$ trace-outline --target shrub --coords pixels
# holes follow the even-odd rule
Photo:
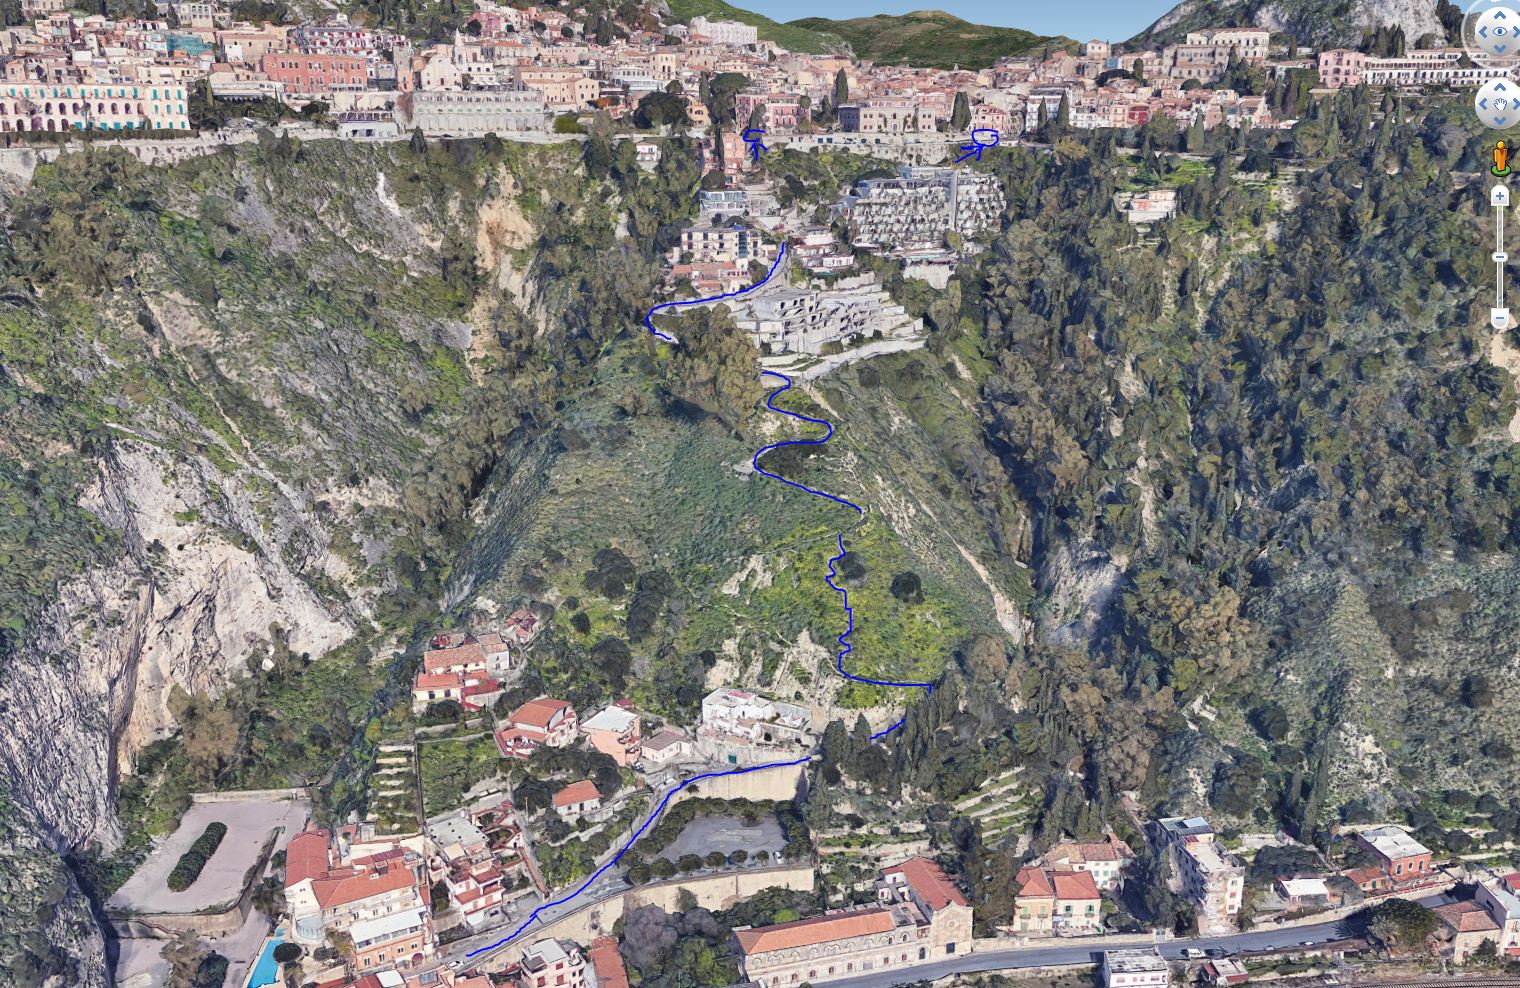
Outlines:
[[[204,866],[218,847],[227,832],[226,824],[213,821],[180,858],[168,877],[167,884],[171,891],[178,892],[188,889],[198,878]]]

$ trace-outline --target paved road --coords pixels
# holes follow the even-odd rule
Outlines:
[[[1014,969],[1092,963],[1103,950],[1137,946],[1132,942],[1122,941],[1105,948],[1104,938],[1098,937],[1076,943],[980,951],[899,971],[884,972],[829,982],[829,988],[891,988],[897,984],[935,980],[952,975]],[[1344,933],[1339,920],[1324,923],[1215,937],[1185,938],[1157,943],[1163,958],[1179,960],[1184,949],[1221,949],[1229,953],[1279,950],[1295,947],[1307,941],[1320,944],[1342,939]],[[1450,901],[1448,896],[1435,895],[1417,901],[1428,906]]]

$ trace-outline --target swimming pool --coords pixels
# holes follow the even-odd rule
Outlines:
[[[273,937],[267,942],[246,983],[247,988],[265,988],[279,983],[279,966],[274,957],[274,950],[283,943],[284,929],[277,929]]]

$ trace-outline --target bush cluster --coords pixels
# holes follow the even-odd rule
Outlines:
[[[217,849],[228,831],[226,825],[220,822],[212,822],[180,858],[168,877],[167,884],[171,891],[180,892],[190,887],[198,878],[204,866]]]

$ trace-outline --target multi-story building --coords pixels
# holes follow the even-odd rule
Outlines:
[[[1231,930],[1243,900],[1245,865],[1219,842],[1207,821],[1201,817],[1185,818],[1160,819],[1152,827],[1154,839],[1170,856],[1173,872],[1171,883],[1176,891],[1197,904],[1199,931],[1206,935]]]
[[[179,83],[126,83],[103,85],[76,83],[49,84],[45,83],[8,82],[0,86],[0,132],[64,132],[72,130],[190,130],[190,124],[186,104],[186,87]]]
[[[796,129],[802,118],[801,104],[797,96],[783,93],[744,93],[736,95],[737,120],[742,124],[748,122],[755,110],[760,109],[762,127],[773,132],[788,132]]]
[[[971,909],[963,894],[938,866],[924,859],[912,859],[878,882],[878,906],[832,910],[817,917],[764,927],[735,929],[744,976],[762,988],[793,988],[805,982],[815,984],[859,976],[871,972],[890,972],[932,962],[970,950]],[[905,970],[900,980],[914,980]]]
[[[689,35],[696,39],[700,38],[714,44],[722,44],[738,46],[752,46],[758,44],[758,29],[754,26],[735,21],[715,21],[700,15],[689,20]]]
[[[1025,866],[1015,877],[1020,889],[1015,899],[1015,911],[1012,931],[1027,936],[1056,935],[1086,935],[1101,931],[1101,896],[1091,874],[1086,872],[1064,871]]]
[[[539,746],[566,747],[573,743],[576,737],[577,721],[575,712],[569,703],[545,696],[524,703],[508,716],[506,727],[497,732],[498,746],[505,757],[526,758]]]
[[[1171,984],[1170,967],[1155,947],[1103,951],[1100,972],[1104,988],[1168,988]]]
[[[1053,869],[1086,872],[1092,875],[1098,890],[1112,890],[1118,886],[1125,871],[1134,862],[1134,854],[1127,843],[1110,834],[1106,840],[1098,842],[1063,841],[1052,846],[1042,858],[1044,864]]]
[[[864,179],[838,209],[847,219],[853,244],[874,247],[939,247],[948,231],[972,238],[996,226],[1005,205],[1001,184],[992,175],[950,167],[916,167],[903,165],[895,179]]]
[[[585,972],[586,963],[578,947],[574,944],[551,939],[544,939],[536,942],[526,949],[520,961],[518,980],[520,988],[587,988]]]
[[[673,260],[679,260],[690,254],[690,263],[706,264],[717,263],[747,265],[749,261],[756,260],[769,264],[776,254],[776,250],[754,231],[742,224],[706,225],[690,227],[682,230],[680,246],[672,249]]]
[[[620,767],[639,761],[642,741],[639,715],[623,705],[613,704],[581,723],[581,729],[594,748],[612,757]]]
[[[336,861],[330,845],[331,834],[325,830],[311,830],[294,836],[287,847],[285,893],[292,918],[293,939],[306,944],[322,943],[328,931],[348,934],[355,944],[349,966],[358,973],[389,967],[409,968],[421,965],[435,951],[436,943],[427,902],[421,890],[424,862],[416,852],[393,843],[384,851]]]
[[[749,764],[767,760],[780,748],[808,748],[812,745],[811,713],[807,708],[774,700],[737,688],[720,688],[709,694],[703,701],[702,718],[696,737],[696,748],[705,757],[733,764]]]
[[[768,355],[793,354],[818,355],[831,345],[841,347],[853,341],[912,336],[922,331],[922,320],[909,317],[904,307],[894,302],[868,275],[843,281],[860,283],[825,289],[803,288],[782,288],[744,298],[735,316],[736,324],[750,335],[755,345]]]
[[[875,100],[858,104],[842,104],[837,109],[840,129],[848,133],[877,134],[898,134],[918,132],[932,132],[937,128],[933,110],[912,99],[893,100]]]
[[[1362,52],[1340,49],[1321,52],[1318,57],[1318,67],[1321,84],[1330,89],[1339,89],[1364,84],[1375,86],[1429,86],[1474,87],[1496,78],[1509,78],[1511,70],[1502,68],[1486,68],[1470,64],[1462,64],[1463,50],[1459,48],[1446,49],[1416,49],[1396,57],[1374,57]]]
[[[593,105],[600,93],[600,84],[578,68],[565,66],[559,67],[544,67],[528,65],[518,65],[514,70],[514,77],[518,86],[540,92],[547,107],[552,110],[577,109]]]
[[[1376,858],[1381,869],[1396,883],[1409,881],[1430,876],[1432,853],[1400,827],[1386,826],[1357,832],[1354,838],[1357,844]]]
[[[642,771],[658,769],[678,760],[690,757],[692,753],[692,744],[690,738],[683,732],[675,728],[665,727],[643,742],[639,766]]]
[[[1254,64],[1260,64],[1266,61],[1270,47],[1270,31],[1258,28],[1242,27],[1210,28],[1188,33],[1185,40],[1188,45],[1209,46],[1223,50],[1227,55],[1232,54],[1244,61]]]
[[[365,89],[368,79],[368,71],[364,59],[346,55],[309,54],[300,52],[280,51],[264,55],[260,61],[260,69],[268,79],[281,84],[288,98],[299,101],[317,100],[330,101],[335,92],[356,92]]]
[[[421,90],[401,94],[397,102],[412,127],[429,136],[482,137],[486,135],[544,131],[547,125],[542,94],[532,89],[471,89],[435,91]]]

